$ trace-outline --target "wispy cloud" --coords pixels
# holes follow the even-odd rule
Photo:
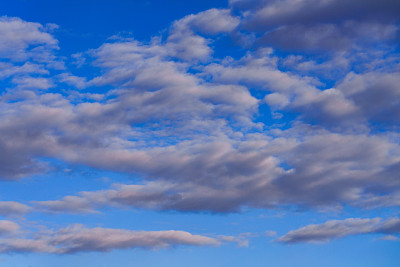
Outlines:
[[[385,234],[390,235],[394,234],[398,235],[400,232],[400,219],[396,218],[384,220],[380,218],[367,219],[353,218],[342,220],[334,220],[328,221],[322,224],[314,224],[303,227],[297,230],[291,231],[276,240],[277,242],[288,243],[296,243],[307,242],[320,243],[327,242],[333,239],[341,238],[349,236],[364,234]],[[382,238],[385,239],[389,239],[388,236]]]

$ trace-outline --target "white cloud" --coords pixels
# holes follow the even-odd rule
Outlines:
[[[238,17],[234,17],[230,15],[230,10],[226,9],[211,9],[195,14],[189,15],[175,22],[173,26],[174,30],[183,30],[188,29],[200,32],[206,34],[210,34],[227,33],[232,31],[239,25],[240,21]]]
[[[38,160],[43,157],[54,158],[72,164],[81,164],[98,169],[116,171],[137,175],[143,179],[142,185],[129,185],[108,189],[103,192],[83,192],[57,200],[40,202],[40,206],[52,212],[94,212],[107,205],[163,210],[225,212],[240,211],[243,207],[268,208],[289,204],[316,208],[346,205],[369,207],[398,205],[399,185],[395,178],[399,167],[399,144],[385,134],[371,132],[369,123],[385,117],[378,114],[383,106],[390,107],[389,125],[393,126],[397,112],[396,73],[385,70],[359,74],[351,74],[331,88],[322,90],[323,85],[317,76],[305,76],[298,72],[285,70],[279,55],[270,48],[256,49],[239,58],[214,59],[211,64],[201,60],[212,55],[208,38],[213,38],[213,34],[236,31],[238,19],[225,10],[210,10],[175,21],[165,40],[153,38],[148,44],[127,38],[106,43],[86,53],[102,75],[93,78],[76,76],[67,71],[56,77],[29,77],[33,73],[46,74],[45,64],[27,63],[4,75],[19,84],[21,92],[3,94],[0,112],[0,153],[4,161],[0,168],[0,176],[4,179],[15,179],[46,171],[46,164]],[[79,87],[112,86],[112,90],[103,94],[73,93],[68,98],[60,94],[35,90],[48,88],[59,81]],[[260,105],[266,103],[273,112],[280,111],[281,117],[266,120],[258,118]],[[286,115],[293,119],[284,126],[287,130],[282,131],[273,119],[285,120]],[[217,23],[213,33],[208,22]],[[184,43],[194,41],[197,45],[189,46]],[[379,97],[372,101],[379,90]],[[186,49],[177,49],[181,44]]]
[[[23,61],[36,56],[34,51],[39,48],[54,49],[58,49],[58,41],[53,36],[46,32],[46,29],[41,24],[23,21],[19,18],[15,18],[3,16],[4,17],[0,17],[0,57],[18,61]],[[29,46],[35,47],[33,49]]]

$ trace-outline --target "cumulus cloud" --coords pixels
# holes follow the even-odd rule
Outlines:
[[[398,235],[400,232],[400,218],[395,218],[384,220],[380,218],[367,219],[353,218],[343,220],[334,220],[328,221],[322,224],[315,224],[306,226],[297,230],[291,231],[276,240],[277,242],[288,243],[298,243],[305,242],[320,243],[327,242],[333,239],[342,238],[348,236],[364,234],[375,234]]]
[[[203,12],[198,13],[189,15],[179,20],[174,24],[173,28],[189,28],[202,33],[209,34],[227,33],[233,31],[238,24],[240,23],[240,19],[231,15],[230,10],[226,9],[210,9]]]
[[[30,75],[38,75],[49,74],[49,72],[43,65],[30,62],[26,62],[22,65],[14,65],[8,62],[0,62],[0,79],[4,79],[13,76],[13,77],[17,76],[22,76],[22,77]]]
[[[4,16],[0,18],[0,79],[3,87],[1,90],[3,93],[2,99],[6,98],[15,100],[18,99],[24,99],[32,95],[33,91],[47,90],[56,86],[53,79],[50,75],[51,71],[58,70],[65,68],[63,60],[57,56],[58,46],[58,40],[50,33],[59,26],[52,24],[43,25],[39,23],[28,22],[18,18]],[[26,168],[29,168],[29,164],[27,164]]]
[[[184,60],[200,60],[205,61],[211,56],[212,52],[211,48],[209,47],[210,41],[204,37],[196,34],[196,32],[213,35],[221,33],[228,33],[234,30],[239,23],[239,18],[231,16],[229,10],[215,9],[211,9],[209,10],[187,16],[175,22],[172,26],[166,42],[166,47],[169,54]]]
[[[150,44],[143,44],[136,41],[126,41],[104,44],[92,53],[96,59],[95,64],[107,70],[104,74],[91,80],[88,84],[101,85],[110,84],[122,87],[126,90],[119,90],[117,101],[110,102],[106,111],[102,106],[98,107],[109,113],[113,112],[119,116],[123,116],[132,123],[146,121],[168,119],[181,120],[183,116],[198,119],[205,119],[209,116],[221,116],[228,117],[235,113],[239,116],[250,117],[256,110],[258,102],[244,87],[232,85],[228,86],[217,84],[207,83],[202,79],[188,72],[189,65],[169,59],[169,51],[168,42],[164,45],[157,42]]]
[[[79,89],[83,89],[83,88],[87,87],[87,82],[85,78],[83,77],[81,77],[75,76],[69,73],[63,73],[59,75],[59,77],[60,81],[69,85],[71,85]]]
[[[52,160],[135,176],[135,181],[112,185],[101,190],[76,191],[57,199],[33,201],[28,205],[12,201],[0,201],[0,216],[17,217],[31,212],[60,213],[96,213],[114,209],[143,209],[161,211],[227,213],[250,209],[274,209],[288,206],[311,209],[338,209],[348,206],[363,209],[400,206],[400,146],[398,140],[398,126],[400,115],[399,68],[396,39],[398,34],[399,2],[390,0],[376,1],[230,0],[230,9],[212,9],[175,20],[163,34],[144,42],[130,38],[111,38],[98,47],[72,56],[84,71],[78,76],[57,57],[58,42],[51,33],[56,25],[44,25],[7,17],[0,17],[0,77],[6,84],[0,99],[0,180],[15,180],[46,172],[52,168]],[[248,246],[249,233],[232,236],[216,236],[198,235],[183,231],[141,231],[72,225],[62,229],[31,231],[12,221],[2,220],[0,224],[0,253],[40,253],[69,254],[92,251],[105,252],[117,249],[156,249],[180,246],[218,246],[226,242],[236,242],[240,246]],[[289,232],[276,240],[282,243],[325,242],[342,237],[365,234],[379,234],[383,240],[399,240],[400,219],[369,219],[349,218],[311,225]],[[249,37],[246,48],[235,42],[238,52],[222,59],[214,55],[213,49],[220,37],[233,40]],[[98,70],[85,77],[87,64]],[[267,231],[265,236],[272,238],[277,232]]]
[[[359,58],[355,60],[364,66],[364,71],[350,71],[353,59],[346,59],[340,56],[332,62],[328,61],[320,64],[309,61],[302,62],[293,56],[284,60],[284,65],[271,49],[260,49],[235,61],[227,60],[220,63],[213,63],[204,67],[204,71],[216,82],[227,84],[238,84],[248,87],[255,87],[265,92],[264,100],[272,110],[277,111],[282,110],[297,113],[304,122],[321,125],[331,130],[346,132],[346,130],[365,130],[368,123],[379,123],[383,127],[393,127],[398,113],[397,81],[398,71],[390,58],[386,60],[376,60],[380,67],[367,66],[373,61],[366,63]],[[326,73],[330,73],[339,65],[343,65],[339,71],[342,78],[337,80],[333,87],[327,88],[314,76],[306,76],[301,72],[314,73],[318,68],[325,69]],[[296,65],[296,71],[286,71],[287,64]],[[295,61],[293,63],[287,62],[291,60]],[[381,66],[387,64],[386,68]]]
[[[349,205],[366,208],[398,205],[400,186],[396,179],[399,168],[399,145],[389,134],[372,132],[370,123],[386,122],[393,128],[397,113],[396,72],[383,69],[360,73],[349,73],[330,88],[325,88],[318,76],[308,76],[286,69],[281,64],[281,56],[270,48],[255,49],[238,58],[215,59],[211,62],[204,60],[212,54],[209,38],[237,30],[239,19],[226,10],[211,10],[191,15],[173,23],[165,39],[155,37],[148,43],[130,39],[120,39],[108,42],[85,54],[100,71],[97,77],[78,77],[66,70],[54,80],[41,77],[26,77],[25,74],[47,74],[45,66],[30,62],[3,74],[24,90],[18,94],[5,93],[1,99],[0,119],[1,179],[17,179],[46,171],[48,166],[39,160],[44,157],[54,158],[72,164],[81,164],[98,169],[122,172],[143,178],[140,185],[123,185],[97,192],[81,192],[62,199],[35,203],[43,210],[54,212],[94,212],[106,206],[132,207],[161,210],[228,212],[239,211],[244,207],[267,208],[289,204],[298,206],[319,207]],[[392,36],[394,28],[382,22],[343,22],[340,31],[364,36],[367,28],[375,28],[385,36]],[[66,97],[58,91],[53,92],[51,86],[58,81],[78,88],[108,86],[114,89],[99,95],[76,93]],[[260,105],[265,105],[274,112],[282,112],[283,120],[287,120],[283,127],[272,120],[260,120]],[[325,25],[320,27],[322,32],[338,30]]]
[[[271,49],[261,49],[254,53],[249,53],[242,58],[234,62],[228,61],[221,64],[214,63],[205,67],[204,71],[210,75],[215,82],[230,84],[239,84],[248,87],[257,87],[260,91],[264,91],[266,95],[263,99],[273,111],[284,110],[298,113],[305,122],[316,122],[330,129],[339,128],[342,130],[349,128],[355,129],[364,127],[362,123],[369,119],[363,117],[358,106],[350,99],[346,98],[342,90],[335,88],[331,88],[323,90],[319,88],[322,85],[320,81],[310,76],[305,76],[292,72],[285,71],[280,68],[278,60]]]
[[[98,158],[95,163],[108,164],[112,169],[114,164],[119,168],[133,168],[133,164],[140,168],[147,169],[143,172],[150,180],[155,179],[161,181],[142,185],[118,185],[115,189],[96,192],[82,192],[80,197],[67,197],[59,201],[49,201],[39,202],[39,205],[50,211],[70,211],[77,212],[88,211],[99,206],[112,205],[166,210],[201,211],[225,212],[238,210],[242,205],[256,197],[250,195],[262,190],[260,187],[267,184],[274,176],[285,171],[277,165],[278,161],[273,157],[268,155],[268,151],[260,147],[258,152],[251,150],[257,146],[257,141],[246,144],[242,144],[239,150],[234,149],[231,144],[220,142],[192,144],[188,143],[175,148],[171,147],[167,148],[163,151],[158,149],[149,154],[123,155],[114,154],[109,157],[103,154],[102,158]],[[123,167],[118,161],[121,156],[125,158],[127,165]],[[248,190],[242,191],[245,186]],[[112,162],[113,158],[118,160]]]
[[[24,77],[20,78],[15,78],[13,79],[13,83],[17,85],[16,89],[28,90],[26,89],[35,90],[46,90],[54,86],[54,85],[50,79],[46,78],[39,78],[27,77]]]
[[[374,71],[360,74],[352,73],[347,74],[343,81],[336,87],[349,99],[359,107],[363,115],[372,121],[389,125],[393,125],[399,122],[400,109],[399,92],[398,87],[400,80],[400,73],[397,71]]]
[[[68,196],[60,200],[36,202],[37,208],[49,212],[93,212],[107,206],[139,208],[161,210],[227,212],[239,211],[244,207],[269,208],[284,205],[294,205],[319,208],[339,207],[343,205],[351,205],[356,207],[371,208],[382,206],[397,206],[400,187],[395,174],[399,164],[400,156],[392,156],[399,153],[399,147],[388,140],[366,135],[347,135],[335,134],[324,131],[305,137],[305,131],[313,130],[306,127],[298,131],[288,130],[275,140],[265,141],[261,135],[258,141],[254,140],[256,136],[249,136],[250,140],[239,143],[202,143],[197,145],[189,144],[166,148],[164,152],[159,149],[152,152],[139,154],[95,153],[101,155],[92,163],[88,160],[94,160],[93,156],[84,158],[86,164],[130,172],[136,170],[147,176],[149,180],[156,180],[140,185],[115,185],[113,189],[90,192],[82,192],[75,196]]]
[[[58,42],[52,35],[48,33],[46,27],[38,23],[27,22],[22,20],[19,18],[15,18],[4,16],[0,18],[0,35],[2,36],[0,39],[0,58],[6,58],[17,61],[22,61],[33,57],[38,60],[40,59],[35,51],[46,49],[58,49]]]

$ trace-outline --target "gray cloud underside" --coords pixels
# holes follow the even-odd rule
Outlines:
[[[377,138],[359,135],[353,136],[344,136],[336,134],[322,133],[299,143],[294,139],[281,138],[269,142],[261,139],[244,142],[236,149],[230,143],[217,143],[195,146],[188,144],[188,148],[180,147],[178,151],[190,151],[189,154],[179,154],[170,147],[166,155],[158,154],[157,158],[169,158],[164,162],[149,165],[148,173],[155,173],[150,177],[159,177],[159,181],[138,185],[117,185],[116,189],[94,192],[83,192],[78,196],[67,197],[62,200],[39,202],[39,206],[54,212],[83,212],[110,205],[157,209],[172,209],[184,211],[204,211],[223,212],[238,211],[244,206],[268,208],[288,204],[313,207],[340,206],[344,204],[367,208],[399,205],[399,182],[396,174],[400,166],[397,159],[391,158],[392,145]],[[292,169],[286,170],[280,166],[280,161],[275,157],[278,153]],[[101,164],[112,164],[112,157],[107,159]],[[382,168],[386,163],[390,166]],[[130,164],[135,164],[139,158]],[[143,161],[141,167],[145,166]]]
[[[32,210],[31,209],[28,205],[27,205],[13,201],[0,201],[0,216],[18,216],[23,215]]]
[[[259,40],[259,44],[268,44],[282,50],[316,52],[331,51],[342,52],[355,49],[360,46],[379,45],[388,40],[395,41],[398,35],[398,25],[400,14],[400,3],[395,0],[386,0],[382,1],[370,0],[366,1],[356,0],[349,1],[341,0],[324,1],[312,0],[303,0],[265,1],[261,0],[251,1],[234,0],[229,2],[236,13],[240,13],[244,17],[239,28],[249,31],[255,31],[264,36]]]
[[[391,236],[390,240],[397,240],[393,235],[400,235],[400,219],[396,218],[384,220],[380,218],[367,219],[353,218],[349,219],[341,220],[334,220],[328,221],[322,224],[315,224],[306,226],[297,230],[293,230],[276,240],[277,242],[288,243],[300,243],[304,242],[321,243],[327,242],[333,239],[341,238],[349,236],[364,234],[383,234],[388,235],[385,237]]]
[[[245,22],[246,26],[255,29],[263,29],[274,26],[293,24],[311,24],[331,22],[336,22],[344,20],[392,20],[398,20],[400,13],[400,5],[398,1],[394,0],[383,0],[379,1],[373,0],[351,0],[353,1],[339,0],[322,1],[314,0],[275,0],[271,1],[265,0],[231,0],[229,5],[241,12],[245,11]]]

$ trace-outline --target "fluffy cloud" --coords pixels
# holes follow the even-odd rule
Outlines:
[[[284,243],[289,243],[312,242],[316,243],[327,242],[331,240],[348,236],[364,234],[387,234],[391,235],[400,233],[400,219],[398,218],[388,219],[383,221],[379,218],[368,219],[350,218],[351,219],[339,220],[333,220],[320,224],[309,225],[297,230],[291,231],[278,239],[276,241]]]
[[[250,88],[255,87],[266,94],[264,99],[271,109],[277,111],[288,111],[299,114],[303,122],[320,125],[332,130],[346,132],[346,130],[365,130],[369,123],[379,123],[380,127],[391,128],[395,123],[399,113],[398,92],[397,87],[398,65],[392,62],[392,58],[378,60],[377,58],[366,63],[359,58],[351,59],[340,57],[331,62],[316,64],[310,61],[301,63],[301,59],[295,59],[294,56],[281,61],[271,49],[260,49],[253,53],[250,53],[236,61],[226,60],[220,63],[213,63],[205,66],[204,70],[215,82],[234,85],[238,84]],[[328,88],[318,80],[317,76],[306,76],[300,72],[285,70],[288,64],[296,65],[297,69],[303,68],[306,73],[313,73],[319,68],[330,72],[339,65],[343,65],[341,77],[332,88]],[[364,71],[345,71],[350,69],[353,60],[359,63],[359,67]],[[294,63],[287,63],[292,59]]]
[[[84,54],[99,71],[96,77],[78,77],[67,71],[55,77],[31,77],[32,74],[48,75],[47,64],[26,62],[22,65],[0,65],[3,77],[11,77],[18,90],[1,95],[0,120],[0,156],[3,160],[0,166],[0,176],[4,179],[17,179],[46,171],[47,165],[39,160],[44,157],[54,158],[72,164],[81,164],[98,169],[122,172],[137,176],[144,180],[138,185],[118,185],[104,191],[82,192],[62,199],[35,203],[39,209],[52,212],[93,212],[105,206],[132,207],[161,210],[228,212],[239,211],[244,207],[263,208],[279,207],[286,204],[310,207],[337,207],[348,205],[365,208],[399,205],[400,186],[396,178],[399,169],[400,155],[399,145],[395,138],[398,109],[396,87],[398,70],[381,67],[359,73],[346,71],[343,80],[338,79],[332,86],[326,86],[318,76],[306,76],[294,70],[288,71],[282,63],[284,59],[270,48],[255,49],[238,58],[212,59],[211,39],[220,34],[233,33],[240,28],[239,19],[226,10],[214,9],[188,16],[173,23],[165,38],[155,37],[148,43],[130,39],[116,39]],[[379,40],[392,38],[397,27],[383,21],[371,22],[367,21],[355,22],[344,20],[337,25],[330,21],[318,21],[319,25],[293,24],[273,6],[288,2],[265,2],[266,8],[251,8],[245,15],[243,25],[258,17],[252,13],[265,12],[271,15],[271,21],[284,21],[282,27],[272,29],[267,35],[273,36],[274,31],[286,36],[290,33],[289,26],[314,38],[307,38],[303,48],[315,48],[323,43],[341,46],[330,42],[330,36],[339,37],[346,34],[344,47],[353,42],[352,36],[363,39],[369,29],[380,33]],[[72,85],[79,89],[104,86],[113,88],[103,94],[73,93],[66,98],[56,82]],[[27,23],[43,33],[41,41],[28,41],[54,50],[56,44],[41,25]],[[263,104],[274,112],[282,112],[283,119],[260,119]],[[392,133],[374,132],[370,124],[387,122]],[[232,5],[239,7],[241,1],[232,1]],[[20,45],[26,54],[29,46]],[[305,5],[305,1],[296,1],[299,6]],[[271,28],[278,22],[269,22]]]
[[[191,61],[194,60],[200,60],[204,61],[208,59],[213,52],[209,46],[210,42],[211,41],[195,33],[196,32],[213,35],[221,33],[228,33],[234,30],[239,23],[239,19],[230,15],[229,10],[212,9],[193,15],[193,14],[185,17],[175,22],[172,26],[166,42],[166,47],[169,54],[180,59]]]
[[[290,111],[299,114],[305,122],[312,123],[316,122],[330,129],[341,128],[342,131],[348,128],[363,128],[362,122],[370,118],[364,118],[360,112],[359,107],[350,99],[346,98],[343,91],[336,88],[331,88],[323,90],[319,88],[324,85],[313,77],[303,76],[293,72],[283,71],[279,65],[279,59],[273,53],[272,49],[261,49],[254,53],[249,53],[238,61],[228,61],[221,64],[214,63],[209,65],[204,68],[205,72],[209,74],[215,82],[230,84],[239,84],[248,87],[255,87],[266,94],[264,99],[271,109],[276,111],[281,110]]]
[[[230,14],[230,10],[226,9],[209,9],[209,10],[196,14],[192,14],[181,19],[176,22],[173,26],[173,28],[185,29],[186,28],[193,29],[194,31],[198,31],[205,34],[210,34],[227,33],[232,31],[239,25],[240,21],[239,17],[234,17]]]
[[[38,23],[27,22],[22,20],[19,18],[13,18],[4,16],[0,18],[0,34],[3,38],[0,38],[0,58],[6,58],[17,61],[23,61],[33,57],[37,60],[41,60],[37,52],[44,52],[50,49],[58,49],[58,41],[50,34],[46,32],[50,29],[55,27],[50,24],[47,28]]]
[[[77,196],[68,196],[60,200],[36,202],[37,208],[49,212],[93,212],[105,206],[129,207],[162,210],[228,212],[239,211],[244,207],[269,208],[284,205],[294,205],[318,208],[338,207],[345,205],[367,208],[373,208],[379,206],[399,206],[400,185],[394,174],[398,169],[400,159],[398,146],[385,139],[366,135],[341,135],[322,131],[306,137],[304,132],[313,130],[305,126],[305,129],[290,130],[282,133],[280,138],[268,141],[263,140],[264,136],[249,136],[249,140],[231,144],[221,142],[194,144],[188,143],[144,153],[96,153],[102,157],[89,156],[79,160],[91,165],[130,172],[136,170],[145,175],[150,180],[157,180],[140,185],[116,185],[113,189],[91,192],[82,192]]]
[[[391,126],[399,123],[400,109],[399,92],[398,87],[400,80],[400,73],[397,71],[376,71],[359,74],[353,73],[349,73],[337,87],[344,95],[359,107],[364,116],[374,122],[385,124],[390,127]]]
[[[2,101],[14,101],[29,98],[36,91],[45,90],[57,86],[50,75],[51,71],[56,71],[65,68],[63,60],[57,56],[58,46],[58,42],[51,33],[59,26],[52,24],[43,25],[38,23],[28,22],[18,18],[14,18],[3,16],[0,20],[0,82],[2,82]],[[31,164],[27,162],[24,173],[30,173],[29,169],[35,169]],[[6,152],[8,150],[7,145],[0,144]],[[15,167],[11,162],[9,169]]]

